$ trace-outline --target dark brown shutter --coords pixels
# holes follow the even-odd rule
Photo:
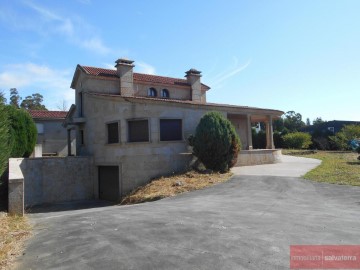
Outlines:
[[[175,141],[182,140],[182,120],[180,119],[161,119],[160,122],[160,140],[163,141]]]
[[[129,138],[129,142],[145,142],[149,141],[149,133],[148,120],[130,120],[132,121],[128,121]]]
[[[110,144],[114,143],[118,143],[119,141],[118,123],[116,122],[114,123],[107,124],[108,130],[108,143]]]

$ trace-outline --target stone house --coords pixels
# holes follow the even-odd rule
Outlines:
[[[194,69],[187,71],[184,79],[166,77],[133,72],[134,62],[126,59],[118,59],[116,63],[116,70],[77,65],[71,86],[75,91],[75,104],[70,109],[63,125],[68,129],[68,139],[75,133],[76,139],[76,154],[82,156],[91,156],[93,160],[94,176],[94,193],[97,198],[116,201],[135,188],[148,182],[151,178],[180,171],[187,167],[192,157],[188,147],[187,138],[194,133],[201,116],[210,111],[219,111],[233,123],[241,139],[243,151],[239,157],[238,165],[274,162],[277,152],[274,148],[272,132],[272,121],[284,113],[278,110],[210,103],[206,102],[206,94],[211,88],[201,82],[201,72]],[[251,126],[252,122],[265,122],[267,134],[267,150],[252,150]]]
[[[67,143],[68,141],[66,129],[64,129],[63,124],[64,121],[68,112],[66,111],[56,111],[34,110],[29,110],[29,113],[33,119],[36,125],[38,134],[37,139],[37,145],[35,149],[35,157],[44,156],[68,156],[68,147]],[[69,138],[72,149],[73,147],[73,152],[75,152],[75,134],[73,134],[73,137]]]

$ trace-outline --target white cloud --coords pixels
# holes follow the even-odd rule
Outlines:
[[[153,75],[157,74],[156,73],[155,67],[151,66],[151,65],[144,62],[139,61],[141,62],[135,62],[136,67],[138,67],[139,72],[142,73]]]
[[[208,80],[208,85],[213,88],[215,87],[219,88],[223,87],[227,80],[236,75],[247,68],[250,64],[252,60],[248,60],[245,64],[239,66],[239,61],[235,56],[234,58],[234,64],[229,68],[219,73],[215,76]]]
[[[91,0],[77,0],[79,3],[88,5],[91,4]]]
[[[101,54],[106,54],[110,52],[111,50],[103,44],[102,40],[96,37],[95,37],[88,40],[80,41],[79,42],[84,48],[97,52]]]
[[[62,21],[62,18],[49,10],[48,10],[29,1],[25,1],[24,3],[34,10],[38,12],[40,14],[45,18],[49,20],[55,20]]]
[[[109,47],[105,45],[102,39],[96,33],[96,29],[78,17],[62,16],[42,6],[40,6],[29,1],[26,1],[25,4],[39,15],[40,15],[40,18],[29,20],[28,21],[27,25],[15,23],[21,28],[28,29],[36,32],[41,35],[61,34],[71,43],[96,53],[101,54],[107,54],[112,51]],[[11,15],[11,21],[22,21],[24,18],[17,16]],[[0,17],[10,17],[10,12],[9,14],[2,12]],[[85,0],[82,3],[89,2]]]
[[[39,65],[32,63],[27,63],[23,64],[17,64],[7,65],[2,69],[6,71],[0,72],[0,89],[4,89],[17,88],[21,96],[24,97],[38,92],[44,96],[44,104],[50,109],[58,109],[56,108],[60,101],[64,101],[68,104],[74,103],[74,90],[70,89],[70,84],[72,77],[72,70],[57,70],[45,65]]]
[[[116,68],[115,69],[115,64],[103,63],[103,65],[105,68],[115,70]]]

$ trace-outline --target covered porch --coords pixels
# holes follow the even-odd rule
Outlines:
[[[238,156],[237,162],[235,166],[243,166],[265,164],[275,163],[280,162],[281,158],[281,149],[275,149],[273,134],[273,120],[277,119],[281,116],[279,113],[273,114],[249,113],[242,113],[228,113],[227,116],[228,120],[233,124],[240,138],[242,146],[241,150]],[[266,149],[253,149],[252,128],[253,123],[265,123],[266,141]]]

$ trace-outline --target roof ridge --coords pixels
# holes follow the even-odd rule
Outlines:
[[[179,83],[185,83],[189,85],[186,79],[182,78],[165,76],[161,75],[143,73],[139,72],[133,72],[134,76],[134,80],[142,81],[142,79],[140,78],[135,78],[135,76],[144,77],[144,79],[148,78],[150,81],[150,78],[157,78],[161,79],[168,80],[167,82],[159,82],[162,83],[168,84]],[[116,69],[112,69],[92,66],[83,65],[79,65],[87,74],[97,76],[105,76],[106,78],[106,75],[111,76],[117,76]],[[201,85],[209,89],[211,88],[207,85],[203,83],[201,83]],[[93,72],[88,69],[93,69],[94,71]],[[168,81],[173,81],[171,82]]]

